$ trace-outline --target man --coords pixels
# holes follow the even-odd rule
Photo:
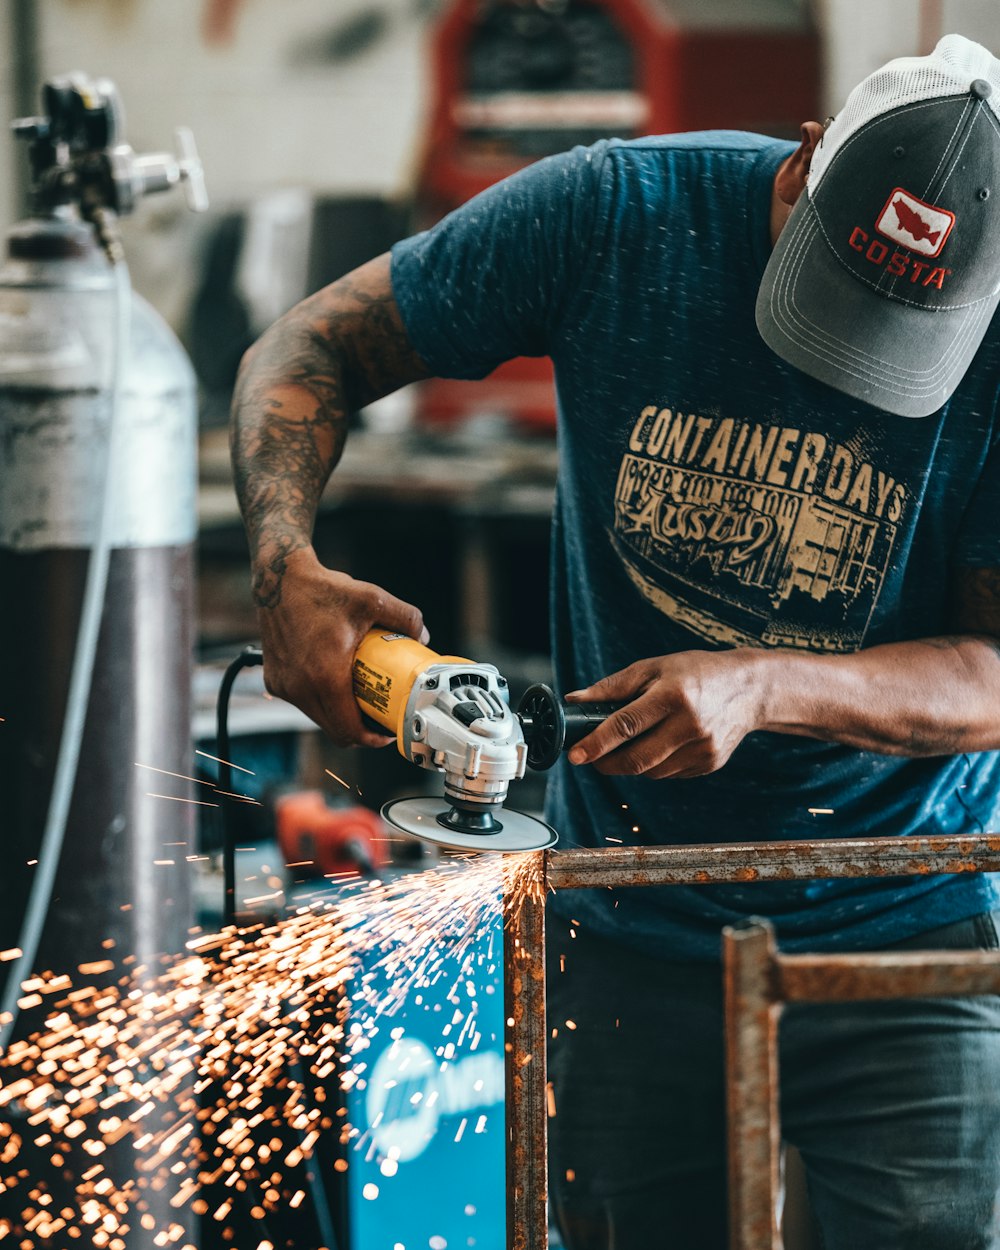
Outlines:
[[[894,62],[860,86],[828,129],[807,121],[797,145],[731,132],[606,143],[541,162],[301,304],[264,336],[243,365],[233,420],[234,467],[250,540],[268,687],[299,705],[340,744],[386,742],[363,726],[351,692],[351,656],[369,626],[422,635],[420,612],[378,588],[320,567],[309,545],[317,499],[343,445],[348,411],[428,373],[481,377],[508,356],[550,354],[557,370],[561,458],[553,541],[553,635],[559,688],[624,705],[554,770],[547,816],[565,841],[588,845],[979,831],[995,822],[1000,785],[1000,534],[996,408],[1000,332],[990,324],[1000,288],[1000,65],[984,48],[951,35],[927,58]],[[770,915],[786,950],[997,946],[992,879],[966,876],[560,893],[552,901],[552,1188],[555,1213],[569,1250],[722,1247],[725,1225],[719,930],[751,913]],[[1000,1246],[995,1206],[1000,1174],[1000,1003],[983,998],[790,1010],[782,1029],[782,1132],[800,1148],[827,1249]]]

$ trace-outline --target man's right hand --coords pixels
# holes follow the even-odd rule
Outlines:
[[[311,548],[303,548],[287,555],[279,600],[271,606],[259,608],[257,613],[264,655],[264,681],[268,692],[297,706],[339,746],[385,746],[395,739],[365,728],[353,691],[352,668],[356,650],[367,631],[376,627],[408,635],[426,644],[429,637],[420,611],[377,586],[322,567]]]

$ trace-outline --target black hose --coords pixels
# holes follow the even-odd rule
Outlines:
[[[222,800],[224,895],[223,919],[226,925],[234,924],[236,919],[235,876],[236,828],[234,813],[235,804],[230,796],[232,792],[232,774],[228,725],[228,713],[231,691],[237,677],[244,668],[263,665],[263,653],[260,648],[250,645],[227,667],[221,682],[217,699],[217,719],[216,752],[219,759],[219,789],[223,791]]]

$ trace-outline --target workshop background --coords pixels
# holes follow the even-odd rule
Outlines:
[[[20,1000],[10,971],[2,1006],[19,1005],[3,1041],[25,1035],[57,978],[83,965],[108,994],[102,949],[130,950],[147,963],[178,952],[188,932],[215,934],[230,914],[271,924],[373,875],[397,890],[441,857],[419,840],[390,837],[377,812],[385,802],[435,785],[396,752],[342,752],[324,742],[300,713],[264,695],[259,667],[239,672],[229,704],[224,751],[215,706],[225,668],[255,636],[246,547],[232,489],[225,426],[235,369],[246,346],[288,307],[532,158],[605,136],[729,126],[793,135],[800,120],[832,114],[854,84],[890,57],[928,52],[942,33],[955,30],[1000,52],[1000,7],[992,0],[380,0],[10,0],[0,8],[0,116],[7,120],[39,114],[41,84],[74,70],[114,82],[124,106],[123,136],[139,154],[174,151],[177,125],[191,129],[209,198],[208,211],[193,214],[180,191],[141,199],[120,225],[133,291],[148,304],[163,392],[146,403],[190,394],[198,489],[179,486],[172,507],[188,507],[167,566],[141,560],[111,573],[120,663],[97,657],[102,719],[87,722],[86,809],[99,813],[68,849],[32,967],[21,963],[48,806],[86,564],[26,547],[0,505],[0,558],[6,607],[0,645],[0,835],[10,861],[0,881],[0,961],[22,974],[52,972]],[[123,1232],[106,1213],[92,1244],[119,1250],[158,1245],[359,1250],[503,1246],[503,1024],[496,914],[488,912],[471,957],[482,978],[476,1027],[441,1045],[439,1014],[453,1009],[449,978],[468,975],[469,951],[447,949],[419,1008],[374,1027],[359,1007],[368,1059],[340,1084],[340,1119],[364,1130],[346,1152],[339,1121],[284,1122],[266,1150],[287,1153],[290,1181],[268,1180],[275,1197],[232,1204],[228,1168],[201,1175],[202,1198],[150,1199],[141,1221]],[[359,413],[317,521],[320,559],[419,604],[439,650],[498,665],[513,698],[550,677],[547,625],[548,538],[557,458],[548,365],[520,360],[482,384],[426,382]],[[42,1137],[27,1145],[30,1106],[0,1100],[0,1238],[22,1247],[89,1243],[29,1186],[53,1166]],[[27,146],[5,131],[0,141],[0,224],[5,234],[29,213]],[[25,383],[0,324],[0,441],[11,473]],[[386,976],[380,934],[365,950],[360,974],[370,998]],[[531,774],[511,796],[521,810],[540,813],[545,778]],[[225,840],[241,846],[234,898],[225,897]],[[30,747],[14,747],[19,717],[43,706]],[[345,1024],[334,1001],[316,1011],[315,1037]],[[169,450],[151,443],[145,472],[170,478]],[[54,1184],[79,1197],[78,1174],[59,1156]],[[787,1245],[810,1245],[807,1217],[791,1213]],[[447,1169],[452,1207],[435,1191]],[[300,1088],[321,1103],[307,1073]]]

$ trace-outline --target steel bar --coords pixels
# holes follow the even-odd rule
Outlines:
[[[555,852],[548,857],[547,882],[553,889],[764,881],[818,878],[917,875],[1000,870],[1000,833],[978,835],[802,841],[582,849]]]
[[[504,928],[504,977],[506,1036],[505,1045],[506,1098],[507,1250],[546,1250],[548,1242],[547,1217],[547,1149],[545,959],[545,912],[544,889],[537,898],[528,896],[513,913]]]
[[[879,953],[856,955],[781,955],[775,961],[776,997],[786,1001],[815,1002],[854,1001],[928,996],[943,997],[983,994],[1000,994],[1000,954],[980,951],[946,952],[923,951],[908,953]]]
[[[786,1000],[813,1003],[1000,993],[1000,953],[979,951],[876,952],[867,954],[783,955],[776,953],[772,926],[765,921],[753,921],[742,927],[723,930],[730,1222],[730,1244],[733,1250],[780,1250],[781,1240],[777,1222],[779,1150],[777,1021]]]
[[[779,1153],[777,1023],[780,1008],[775,1003],[773,981],[774,941],[769,924],[751,923],[742,927],[728,927],[723,930],[723,955],[725,1042],[727,1081],[727,1133],[728,1141],[730,1244],[733,1250],[780,1250],[781,1241],[777,1220],[777,1200],[779,1181]]]
[[[762,971],[759,929],[769,941],[767,925],[726,932],[725,970],[732,1245],[740,1250],[776,1250],[781,1244],[776,1222],[780,1128],[778,1121],[776,1025],[782,998],[812,1001],[939,994],[998,992],[1000,957],[980,953],[767,957],[767,972]],[[581,849],[545,853],[545,888],[591,888],[1000,871],[1000,833],[943,837],[873,838]],[[508,1250],[546,1250],[546,1165],[544,919],[542,904],[526,904],[518,923],[504,931],[505,997],[509,1035],[507,1043],[507,1104]],[[750,1012],[749,1041],[739,1041],[739,1020]]]

